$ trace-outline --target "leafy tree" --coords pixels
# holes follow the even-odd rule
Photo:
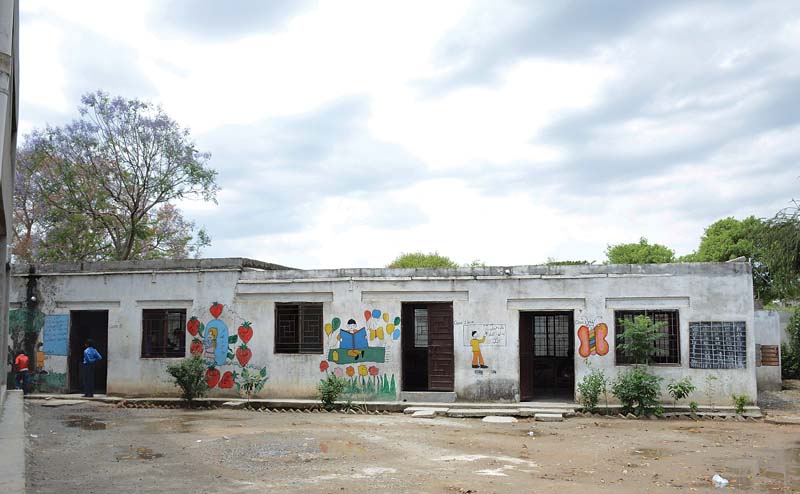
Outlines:
[[[724,262],[742,256],[751,259],[757,257],[759,237],[763,228],[763,221],[753,216],[740,220],[730,217],[716,221],[706,228],[700,242],[697,252],[693,254],[692,262]]]
[[[793,206],[780,211],[772,218],[765,221],[760,237],[762,259],[769,269],[770,287],[776,298],[786,298],[797,297],[800,292],[800,205],[796,200]]]
[[[625,356],[634,364],[648,364],[652,356],[660,356],[664,354],[664,350],[656,346],[656,343],[667,335],[660,331],[666,324],[665,322],[655,322],[645,315],[640,315],[631,320],[626,319],[622,320],[623,332],[617,336],[618,342],[618,346]]]
[[[607,264],[637,264],[668,263],[675,262],[675,254],[673,250],[665,246],[658,244],[649,244],[646,238],[642,237],[638,243],[608,245],[606,252],[607,260]]]
[[[198,151],[187,130],[182,128],[159,107],[139,100],[114,97],[100,91],[82,96],[78,119],[62,127],[48,127],[33,131],[19,151],[15,214],[14,255],[23,260],[66,261],[118,260],[187,257],[209,244],[208,236],[182,217],[174,203],[187,197],[214,201],[218,188],[215,182],[216,172],[207,166],[209,154]]]
[[[391,268],[455,268],[459,267],[458,263],[445,256],[440,255],[436,252],[427,254],[420,252],[414,252],[412,253],[404,253],[399,256],[386,267]]]

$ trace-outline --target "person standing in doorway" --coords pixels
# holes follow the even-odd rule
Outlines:
[[[95,367],[95,363],[100,360],[102,360],[102,356],[100,354],[94,347],[94,343],[92,339],[86,339],[83,362],[83,369],[84,373],[83,377],[84,393],[84,397],[92,397],[94,389]]]
[[[14,362],[16,371],[15,380],[15,388],[23,390],[24,395],[28,393],[27,386],[29,370],[29,359],[25,353],[21,351],[18,351]]]

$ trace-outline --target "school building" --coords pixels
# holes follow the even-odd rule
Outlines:
[[[299,270],[246,258],[140,261],[14,266],[11,275],[10,346],[35,354],[37,388],[41,391],[64,392],[80,390],[79,362],[85,339],[92,338],[104,359],[97,369],[97,392],[133,396],[179,395],[165,367],[193,353],[204,357],[212,396],[233,396],[250,385],[263,398],[312,398],[320,380],[330,373],[346,378],[350,395],[357,400],[494,401],[575,400],[577,383],[592,369],[603,369],[611,379],[630,365],[616,344],[623,322],[641,314],[662,324],[656,360],[649,370],[664,378],[663,386],[689,375],[698,388],[690,400],[729,404],[731,392],[756,399],[758,367],[780,365],[774,345],[760,346],[753,302],[751,268],[748,262],[629,265],[523,266],[440,269],[361,269]]]

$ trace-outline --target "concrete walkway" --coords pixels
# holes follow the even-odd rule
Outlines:
[[[458,402],[445,404],[436,402],[384,401],[352,401],[353,406],[367,406],[370,410],[374,407],[385,410],[402,412],[406,407],[440,407],[444,406],[450,408],[500,408],[567,409],[574,409],[580,406],[574,403],[562,402],[524,402],[512,403]],[[124,401],[135,403],[140,402],[161,404],[182,403],[183,399],[176,397],[122,397],[97,394],[90,398],[85,398],[80,393],[66,394],[47,394],[39,393],[26,395],[25,399],[36,400],[76,400],[95,401],[107,403],[118,403]],[[253,399],[249,402],[254,406],[267,406],[271,408],[295,408],[300,409],[320,406],[320,401],[312,399]],[[206,398],[195,400],[198,404],[212,404],[218,406],[226,402],[246,402],[243,399],[228,397],[226,398]]]
[[[2,452],[2,461],[0,461],[0,489],[5,494],[20,494],[25,492],[25,458],[26,436],[25,417],[23,395],[22,390],[8,390],[3,401],[3,405],[0,411],[0,452]]]

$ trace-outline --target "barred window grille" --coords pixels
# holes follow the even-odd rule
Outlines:
[[[185,356],[186,309],[143,309],[142,314],[142,339],[141,358],[180,358]]]
[[[310,354],[323,354],[323,308],[321,303],[275,303],[275,353]]]
[[[664,335],[654,342],[654,354],[651,358],[651,364],[680,364],[680,335],[679,310],[630,310],[628,311],[615,311],[615,332],[616,336],[615,355],[617,365],[633,364],[631,359],[626,357],[619,344],[624,342],[624,330],[623,321],[632,321],[638,316],[648,316],[653,323],[664,323],[658,331]]]
[[[746,368],[747,351],[746,342],[746,323],[742,321],[727,322],[713,321],[689,322],[690,340],[690,367],[701,369],[723,369]]]
[[[571,328],[569,315],[560,314],[553,314],[551,315],[538,315],[534,316],[533,339],[535,356],[550,357],[569,357],[571,348],[570,341],[570,334]]]

